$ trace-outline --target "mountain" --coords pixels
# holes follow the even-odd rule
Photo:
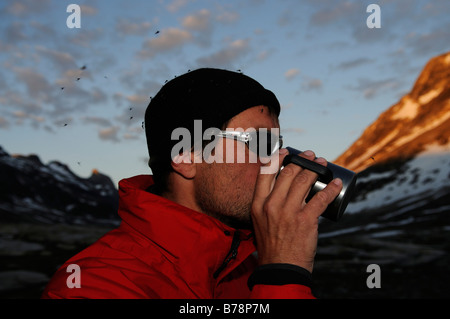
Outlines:
[[[80,178],[65,165],[56,160],[44,165],[37,155],[21,156],[11,156],[0,146],[0,258],[2,265],[0,273],[0,298],[39,298],[45,286],[53,274],[62,263],[101,237],[120,223],[117,212],[118,206],[118,192],[110,178],[94,170],[90,178]]]
[[[317,295],[326,298],[337,298],[341,296],[353,298],[440,298],[447,295],[450,279],[448,272],[450,263],[450,52],[431,59],[427,63],[410,92],[380,115],[346,151],[333,162],[356,171],[358,176],[356,191],[341,220],[335,223],[322,219],[319,228],[319,243],[315,267],[315,278],[318,288]],[[381,289],[371,289],[365,284],[368,277],[367,266],[377,264],[381,270]]]
[[[383,163],[392,160],[407,159],[431,147],[442,148],[450,150],[449,142],[450,134],[450,52],[431,59],[427,64],[416,81],[410,93],[401,98],[399,102],[392,106],[380,115],[378,119],[368,126],[360,137],[344,152],[334,162],[351,170],[359,172],[376,163]]]
[[[334,161],[337,164],[358,172],[358,190],[347,209],[348,213],[365,211],[394,204],[397,208],[406,203],[417,206],[417,202],[425,203],[432,193],[433,197],[446,192],[450,183],[450,52],[433,58],[428,62],[416,81],[411,91],[380,115],[347,150]]]
[[[117,212],[118,202],[118,195],[117,190],[110,178],[94,170],[91,177],[85,179],[77,176],[64,164],[56,161],[52,161],[46,165],[42,163],[38,156],[34,155],[24,156],[12,156],[0,147],[0,207],[0,220],[4,222],[27,222],[52,224],[56,223],[71,224],[117,224],[118,220]]]

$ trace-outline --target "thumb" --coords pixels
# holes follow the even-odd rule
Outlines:
[[[263,205],[266,199],[272,191],[275,180],[282,165],[284,158],[289,154],[288,150],[284,148],[279,150],[278,154],[274,154],[271,159],[269,163],[260,167],[260,172],[257,178],[255,187],[253,203],[259,205]]]

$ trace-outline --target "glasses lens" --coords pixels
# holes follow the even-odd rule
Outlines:
[[[255,131],[250,133],[251,138],[248,144],[249,149],[260,157],[269,157],[279,149],[282,147],[282,142],[281,138],[267,131]]]

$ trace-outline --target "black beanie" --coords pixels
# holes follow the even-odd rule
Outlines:
[[[171,160],[171,149],[180,141],[171,139],[172,132],[177,128],[187,128],[191,134],[191,145],[199,141],[194,141],[194,120],[202,120],[202,133],[209,128],[220,128],[234,116],[251,107],[262,105],[269,107],[272,113],[278,117],[280,112],[280,105],[275,95],[255,80],[239,72],[209,68],[201,68],[179,76],[166,83],[152,99],[147,107],[145,115],[145,126],[147,142],[150,159],[149,164],[154,174],[157,170],[169,167]]]

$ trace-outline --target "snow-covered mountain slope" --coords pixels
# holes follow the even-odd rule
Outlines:
[[[430,60],[417,80],[411,92],[386,111],[364,131],[360,138],[334,162],[358,172],[356,191],[342,218],[336,223],[321,218],[319,233],[319,243],[315,265],[315,281],[319,288],[318,296],[335,298],[340,291],[355,298],[440,298],[447,293],[450,282],[448,271],[450,264],[450,52]],[[365,283],[367,265],[377,264],[381,270],[381,289],[369,289]],[[339,287],[330,293],[334,286]]]
[[[429,61],[416,81],[410,93],[406,95],[397,103],[381,114],[345,152],[333,162],[354,171],[359,172],[376,163],[383,163],[388,161],[408,158],[416,155],[427,149],[431,145],[444,146],[449,143],[450,135],[450,52],[436,57]]]
[[[428,148],[411,159],[405,162],[399,160],[398,165],[394,165],[394,162],[389,165],[370,168],[359,174],[358,181],[358,192],[347,208],[346,213],[350,213],[363,212],[394,204],[404,206],[401,210],[397,210],[392,214],[399,214],[403,211],[407,211],[408,207],[412,205],[416,206],[431,200],[435,196],[445,192],[449,193],[450,183],[450,144],[445,146],[437,146]],[[442,207],[437,210],[446,210],[450,211],[450,207]]]
[[[65,165],[56,161],[52,161],[46,165],[41,162],[38,156],[34,155],[26,156],[11,156],[0,147],[0,220],[7,222],[15,221],[28,222],[76,224],[105,223],[103,224],[117,223],[117,215],[118,197],[117,190],[110,178],[97,172],[93,172],[92,176],[86,179],[78,177]]]

